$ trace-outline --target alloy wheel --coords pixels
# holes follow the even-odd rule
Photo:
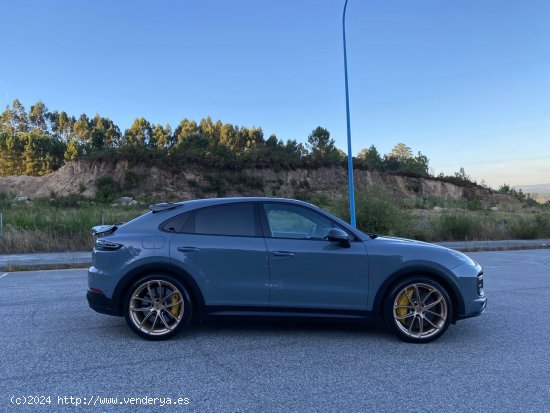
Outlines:
[[[408,338],[417,340],[428,339],[438,334],[446,328],[449,313],[446,299],[443,294],[439,289],[432,285],[424,283],[411,283],[400,290],[396,295],[393,304],[393,316],[395,324],[400,331]]]
[[[186,308],[182,293],[175,285],[165,280],[155,279],[145,281],[135,289],[129,301],[129,317],[136,329],[145,334],[151,336],[162,336],[172,332],[176,329],[181,322],[184,316]]]

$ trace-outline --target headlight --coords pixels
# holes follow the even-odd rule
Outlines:
[[[484,294],[484,286],[483,275],[483,271],[482,271],[478,274],[477,279],[477,284],[478,294],[479,296],[483,296]]]
[[[101,239],[97,239],[95,242],[95,249],[98,251],[115,251],[121,248],[123,244],[120,244],[108,241]]]

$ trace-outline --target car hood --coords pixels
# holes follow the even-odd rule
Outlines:
[[[409,261],[410,262],[435,262],[449,269],[455,268],[461,265],[467,264],[471,266],[477,266],[475,262],[463,253],[438,245],[416,240],[386,236],[380,236],[376,238],[368,240],[365,243],[369,255],[392,256],[400,256],[403,262]]]

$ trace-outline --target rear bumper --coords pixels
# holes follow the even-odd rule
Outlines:
[[[99,313],[104,314],[118,316],[122,315],[118,309],[117,309],[112,300],[108,299],[104,294],[95,292],[88,290],[86,296],[89,306],[95,311]]]

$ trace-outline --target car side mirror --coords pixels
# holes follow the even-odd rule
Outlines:
[[[336,242],[338,243],[345,248],[349,248],[350,246],[350,239],[348,234],[344,231],[338,228],[333,228],[329,230],[327,237],[330,242]]]

